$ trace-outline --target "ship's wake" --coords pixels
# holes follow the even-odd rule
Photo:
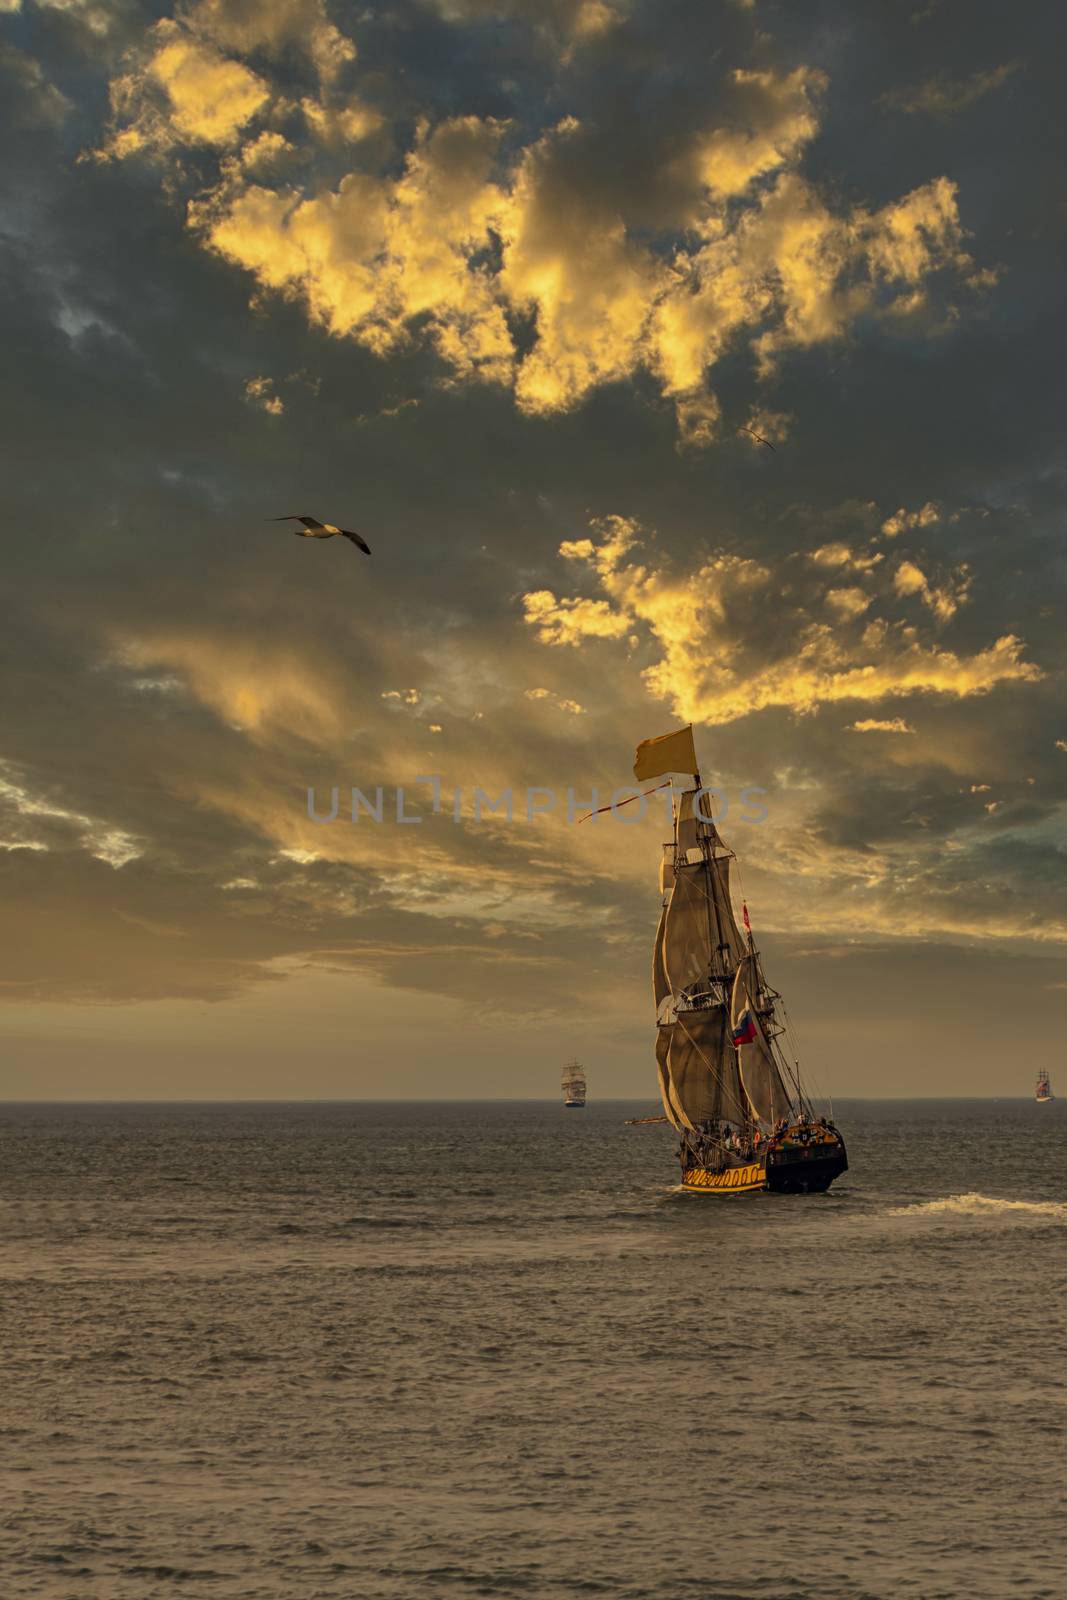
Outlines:
[[[1043,1217],[1067,1222],[1067,1202],[1013,1200],[970,1192],[894,1208],[888,1214],[895,1216],[912,1216],[945,1214],[961,1216],[988,1217],[1000,1216]]]

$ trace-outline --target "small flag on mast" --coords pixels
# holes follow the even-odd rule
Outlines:
[[[692,724],[671,733],[642,741],[637,747],[635,754],[634,775],[639,782],[674,772],[682,772],[694,775],[698,772],[693,735]]]
[[[746,1009],[734,1027],[732,1033],[732,1042],[736,1047],[754,1042],[757,1037],[757,1028],[754,1016],[750,1009]]]
[[[742,910],[744,926],[747,932],[751,934],[751,927],[747,905],[743,900],[742,905]]]

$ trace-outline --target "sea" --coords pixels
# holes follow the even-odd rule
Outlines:
[[[837,1102],[851,1168],[825,1196],[683,1194],[669,1128],[626,1125],[652,1106],[594,1100],[580,1112],[555,1103],[27,1104],[0,1106],[0,1593],[4,1600],[496,1600],[1000,1600],[1067,1596],[1065,1291],[1067,1287],[1067,1104],[1018,1100]]]

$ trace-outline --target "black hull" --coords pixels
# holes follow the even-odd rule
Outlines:
[[[795,1161],[769,1161],[766,1170],[766,1189],[779,1193],[825,1193],[835,1179],[848,1169],[847,1154],[842,1140],[839,1150],[830,1155],[815,1155]]]

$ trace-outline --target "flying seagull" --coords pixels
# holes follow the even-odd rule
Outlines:
[[[737,432],[743,432],[748,434],[760,443],[765,445],[774,453],[774,446],[768,439],[760,435],[750,428],[746,427],[740,427]]]
[[[302,529],[291,530],[295,536],[322,539],[340,535],[350,540],[367,555],[371,554],[370,548],[360,535],[328,523],[323,523],[310,515],[291,515],[270,519],[276,521],[296,520],[303,525]]]

